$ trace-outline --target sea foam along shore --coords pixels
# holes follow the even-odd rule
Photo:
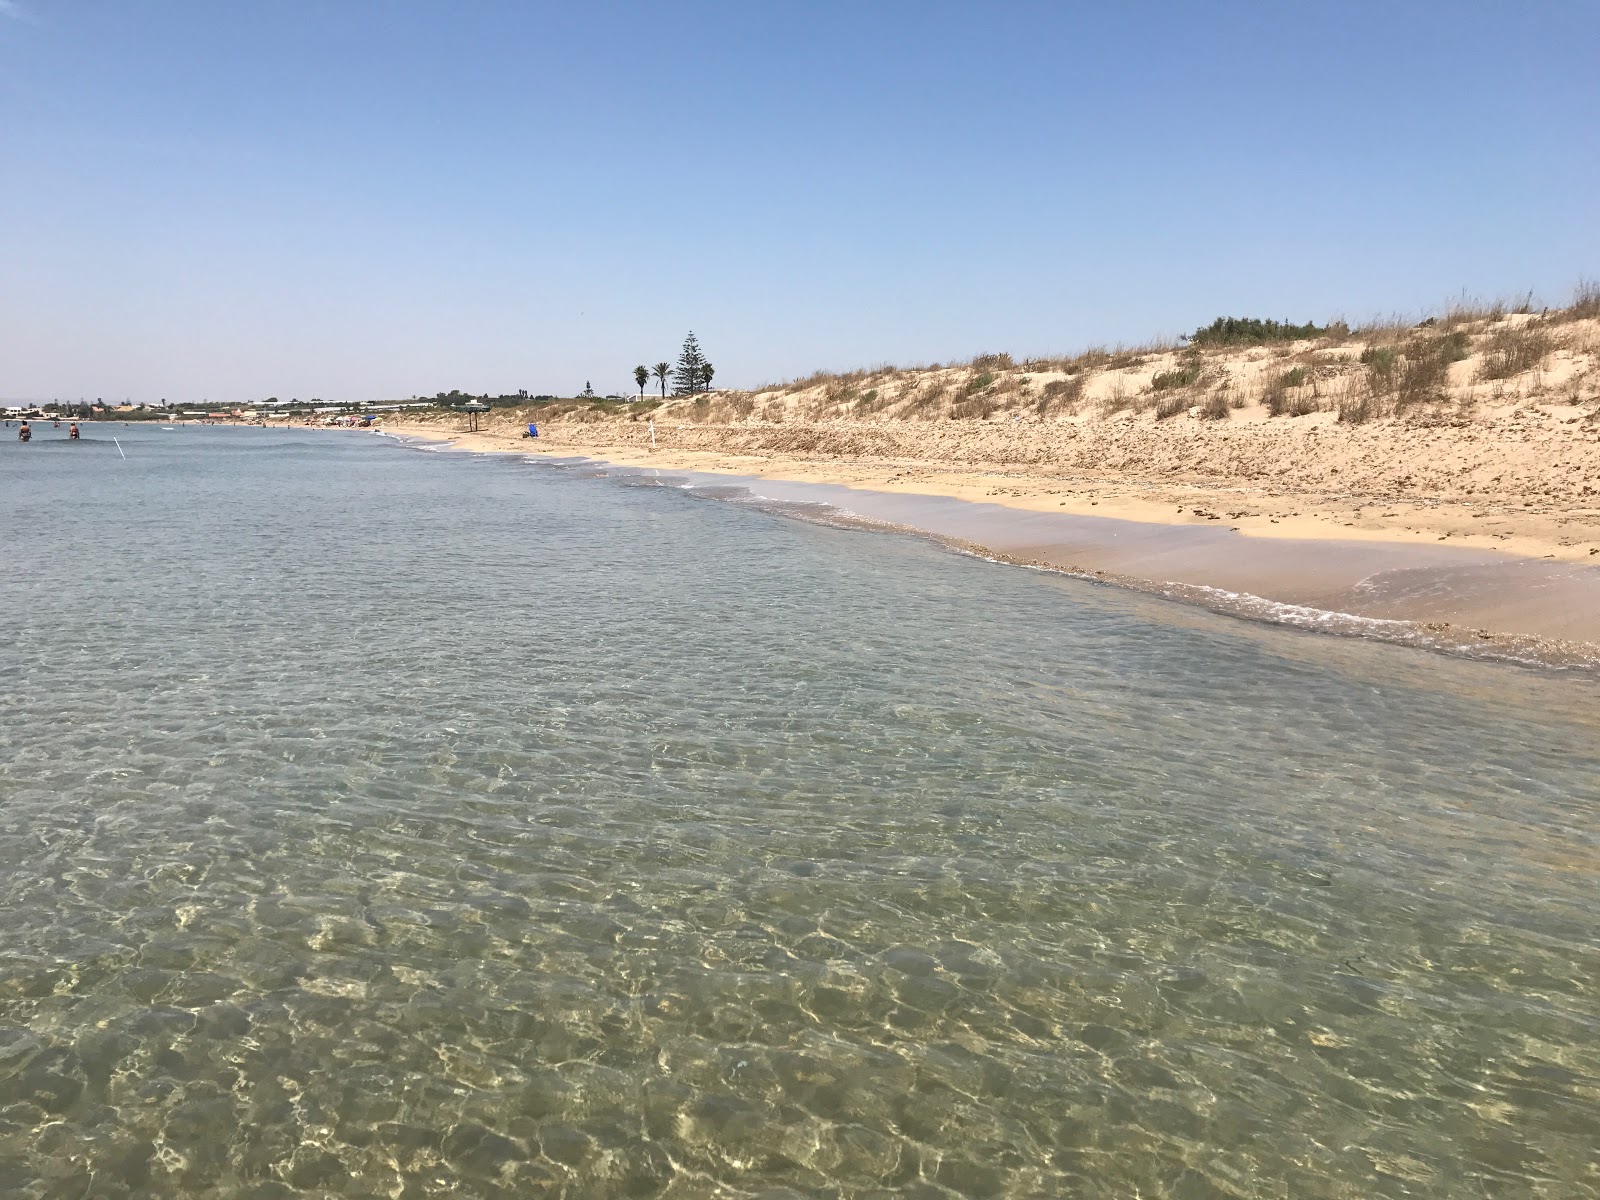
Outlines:
[[[1567,665],[1600,663],[1600,568],[1572,557],[1530,558],[1490,545],[1443,544],[1428,532],[1403,529],[1350,530],[1319,515],[1284,518],[1282,531],[1261,520],[1249,530],[1239,518],[1217,522],[1198,504],[1176,505],[1167,489],[1122,478],[1063,481],[1059,477],[953,469],[936,463],[860,458],[837,460],[663,447],[661,433],[716,435],[710,428],[658,431],[658,445],[610,441],[620,424],[549,424],[534,441],[500,423],[477,433],[452,431],[436,423],[392,423],[390,433],[447,443],[463,450],[561,458],[579,456],[635,470],[697,473],[745,485],[775,501],[814,501],[883,525],[926,532],[997,560],[1087,575],[1221,611],[1318,630],[1354,634],[1522,661]],[[1525,532],[1522,544],[1541,544]]]

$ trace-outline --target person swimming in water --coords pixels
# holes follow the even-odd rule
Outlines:
[[[31,440],[31,428],[25,419],[20,426],[18,435],[19,441],[25,443]]]
[[[79,440],[80,436],[79,429],[75,421],[69,424],[69,440]]]

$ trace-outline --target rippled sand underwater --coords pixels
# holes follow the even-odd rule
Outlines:
[[[0,486],[15,505],[74,519],[15,531],[0,597],[11,616],[0,675],[0,1195],[26,1197],[540,1196],[1145,1197],[1583,1196],[1600,1194],[1600,953],[1595,940],[1600,689],[1590,680],[1265,628],[1091,585],[966,559],[914,539],[818,526],[633,481],[413,450],[362,435],[128,430],[125,465],[100,441],[0,455]]]

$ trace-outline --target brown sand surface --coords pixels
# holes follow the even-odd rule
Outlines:
[[[1078,425],[726,426],[656,424],[656,447],[645,422],[546,423],[537,441],[520,437],[521,425],[495,425],[472,435],[458,430],[459,421],[388,425],[392,432],[446,438],[466,448],[590,456],[621,464],[788,479],[985,501],[1013,508],[1062,511],[1180,525],[1222,524],[1255,538],[1325,538],[1467,545],[1525,556],[1577,562],[1600,560],[1600,438],[1592,428],[1572,431],[1559,411],[1449,429],[1372,426],[1343,428],[1330,423],[1191,425],[1114,421]]]
[[[1380,423],[1350,427],[1306,417],[1294,422],[1025,421],[884,425],[850,422],[715,425],[657,420],[653,447],[649,420],[545,422],[538,440],[522,437],[515,416],[463,433],[459,419],[389,424],[391,433],[447,439],[463,449],[591,458],[636,469],[733,476],[775,499],[820,499],[863,517],[938,534],[1020,561],[1150,583],[1213,589],[1358,616],[1423,623],[1459,640],[1542,639],[1557,645],[1550,659],[1600,654],[1600,438],[1564,413],[1524,409],[1499,420],[1435,427]]]

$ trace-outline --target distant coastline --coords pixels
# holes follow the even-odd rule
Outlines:
[[[300,411],[271,424],[362,424],[488,451],[585,457],[634,468],[734,476],[768,488],[803,484],[842,508],[970,545],[1001,559],[1090,574],[1241,611],[1284,605],[1281,616],[1318,628],[1339,617],[1410,624],[1422,639],[1549,661],[1600,659],[1600,285],[1584,284],[1565,310],[1459,305],[1419,322],[1392,320],[1355,328],[1222,318],[1180,342],[1088,350],[1071,357],[1022,359],[987,353],[964,363],[826,373],[747,391],[710,391],[709,366],[685,372],[684,394],[667,397],[668,363],[657,364],[660,398],[644,395],[652,372],[636,367],[637,396],[475,398],[454,391],[406,408]]]

